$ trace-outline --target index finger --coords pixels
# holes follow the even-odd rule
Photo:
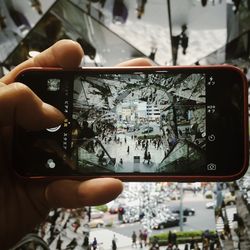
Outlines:
[[[71,68],[75,68],[79,66],[84,53],[81,47],[78,43],[71,40],[60,40],[53,45],[36,56],[25,61],[17,66],[10,72],[5,76],[0,79],[0,81],[6,84],[9,84],[13,82],[20,71],[26,68],[31,67],[54,67]]]

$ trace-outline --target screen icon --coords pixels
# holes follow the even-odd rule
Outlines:
[[[208,105],[207,108],[207,112],[210,114],[214,114],[216,110],[216,106],[214,105]]]
[[[208,136],[208,140],[211,142],[215,141],[216,138],[214,134],[212,134]]]
[[[212,163],[208,163],[210,164],[207,164],[207,170],[210,171],[215,171],[216,169],[216,164]]]
[[[215,84],[215,82],[212,76],[210,76],[208,80],[208,81],[207,85],[210,86],[214,86]]]
[[[52,160],[54,159],[48,159],[46,164],[46,168],[47,167],[51,169],[55,168],[56,165],[54,161]]]
[[[50,78],[52,79],[48,79],[47,82],[47,90],[52,92],[59,91],[60,89],[60,84],[61,80],[56,78]]]
[[[59,126],[51,128],[49,128],[45,129],[49,132],[53,132],[51,133],[58,131],[61,127],[61,125],[59,125]]]

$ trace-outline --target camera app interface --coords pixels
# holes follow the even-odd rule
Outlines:
[[[76,171],[82,173],[149,173],[199,173],[205,169],[206,161],[206,99],[205,94],[206,78],[205,74],[177,74],[162,72],[156,73],[134,72],[135,73],[74,75],[72,96],[73,102],[68,117],[69,129],[66,136],[67,140],[66,147],[68,153],[70,165]],[[56,83],[51,86],[56,89]]]

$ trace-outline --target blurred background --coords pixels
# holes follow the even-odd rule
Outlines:
[[[249,81],[250,75],[250,0],[91,0],[22,0],[0,0],[0,76],[4,75],[21,62],[39,53],[57,41],[66,38],[78,41],[85,51],[85,56],[80,66],[111,66],[128,59],[139,57],[148,57],[155,65],[187,65],[232,64],[242,69]],[[146,249],[178,249],[171,246],[177,243],[180,249],[195,249],[191,246],[209,249],[250,249],[250,177],[249,172],[237,182],[222,183],[125,183],[124,192],[114,201],[103,206],[79,208],[74,210],[60,209],[51,211],[47,222],[37,228],[34,234],[27,235],[14,249],[94,249],[90,246],[96,237],[97,249],[130,249],[134,247]],[[136,246],[131,243],[136,234]]]

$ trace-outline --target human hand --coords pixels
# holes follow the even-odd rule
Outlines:
[[[78,67],[83,56],[83,52],[79,44],[69,40],[61,40],[37,56],[22,63],[15,68],[0,80],[0,179],[0,203],[2,204],[0,210],[0,243],[1,249],[7,249],[17,242],[22,236],[33,230],[35,226],[42,222],[46,217],[50,209],[60,207],[72,208],[102,204],[114,199],[122,190],[122,184],[119,180],[111,178],[98,178],[86,181],[69,180],[58,180],[49,182],[25,181],[18,178],[11,172],[11,157],[12,127],[16,123],[27,129],[41,129],[58,125],[63,121],[64,117],[62,113],[53,107],[43,102],[27,87],[20,83],[14,83],[15,77],[22,69],[35,66],[42,67],[51,67],[74,68]],[[145,59],[135,59],[120,64],[117,66],[151,66],[150,62]]]

